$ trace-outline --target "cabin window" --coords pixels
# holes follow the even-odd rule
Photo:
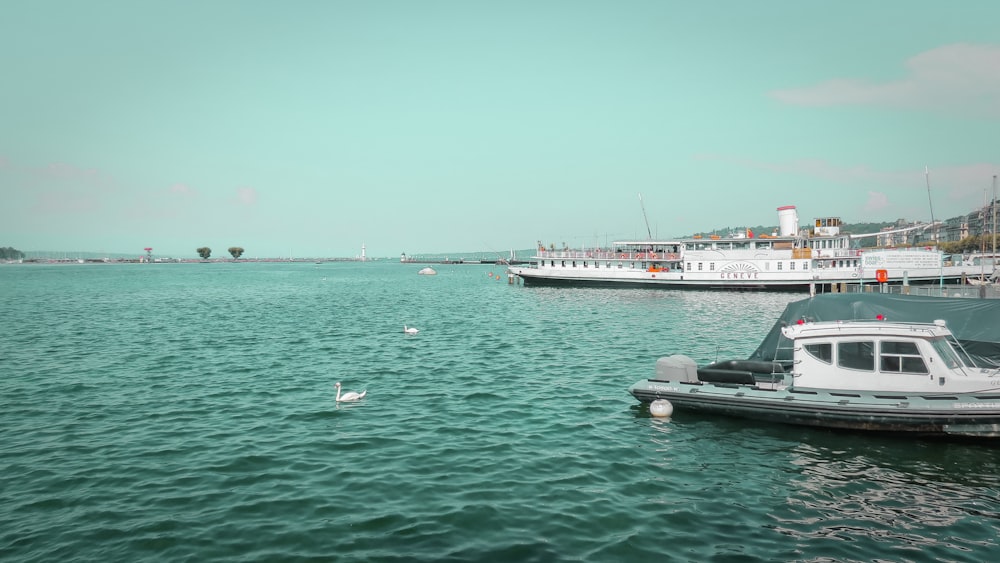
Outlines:
[[[924,374],[929,373],[915,343],[911,341],[882,341],[880,355],[880,371],[887,373],[901,373]]]
[[[943,338],[936,338],[929,340],[942,359],[947,367],[953,369],[961,366],[961,362],[955,351],[947,341]]]
[[[574,259],[572,262],[572,267],[575,268],[577,267],[577,263]]]
[[[832,363],[832,344],[828,343],[821,344],[808,344],[803,347],[809,355],[825,363],[830,364]]]
[[[790,262],[790,270],[795,270],[795,262]]]
[[[809,268],[809,262],[803,262],[803,265],[802,269],[804,270],[808,270]]]
[[[703,269],[703,263],[698,262],[698,271],[702,271]]]
[[[783,263],[779,261],[777,264],[777,269],[778,271],[782,271],[783,267]]]
[[[715,263],[711,263],[709,264],[710,268],[709,267],[710,271],[714,271],[715,269]]]
[[[619,261],[618,263],[618,267],[619,269],[623,268],[623,263]]]
[[[861,341],[859,342],[842,342],[837,345],[838,354],[837,361],[837,365],[842,368],[868,371],[874,371],[875,364],[874,357],[874,343],[870,341]]]

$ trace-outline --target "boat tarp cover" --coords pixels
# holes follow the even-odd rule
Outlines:
[[[994,367],[1000,365],[1000,299],[951,298],[873,293],[841,294],[824,294],[790,303],[749,360],[792,360],[792,349],[788,340],[781,335],[781,327],[798,321],[875,320],[880,313],[887,321],[931,323],[942,319],[979,367]]]

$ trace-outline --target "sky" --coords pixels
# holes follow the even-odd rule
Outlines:
[[[830,215],[852,222],[943,219],[970,212],[991,196],[1000,161],[1000,1],[978,0],[945,3],[918,1],[652,1],[250,0],[0,0],[0,244],[24,251],[109,252],[192,258],[203,245],[221,257],[231,245],[245,248],[245,257],[355,257],[365,245],[368,257],[483,251],[500,253],[542,245],[605,246],[620,238],[675,237],[718,228],[777,224],[777,206],[796,205],[801,222]]]

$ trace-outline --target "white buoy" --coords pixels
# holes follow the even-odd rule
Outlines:
[[[670,417],[673,412],[673,405],[667,400],[661,398],[650,403],[649,410],[651,415],[655,417]]]

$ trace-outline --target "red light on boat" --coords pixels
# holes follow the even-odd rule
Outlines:
[[[880,314],[879,313],[876,317],[877,320],[881,321],[886,320],[884,315]]]
[[[805,323],[804,319],[801,319],[801,318],[797,320],[797,324],[801,325]]]

